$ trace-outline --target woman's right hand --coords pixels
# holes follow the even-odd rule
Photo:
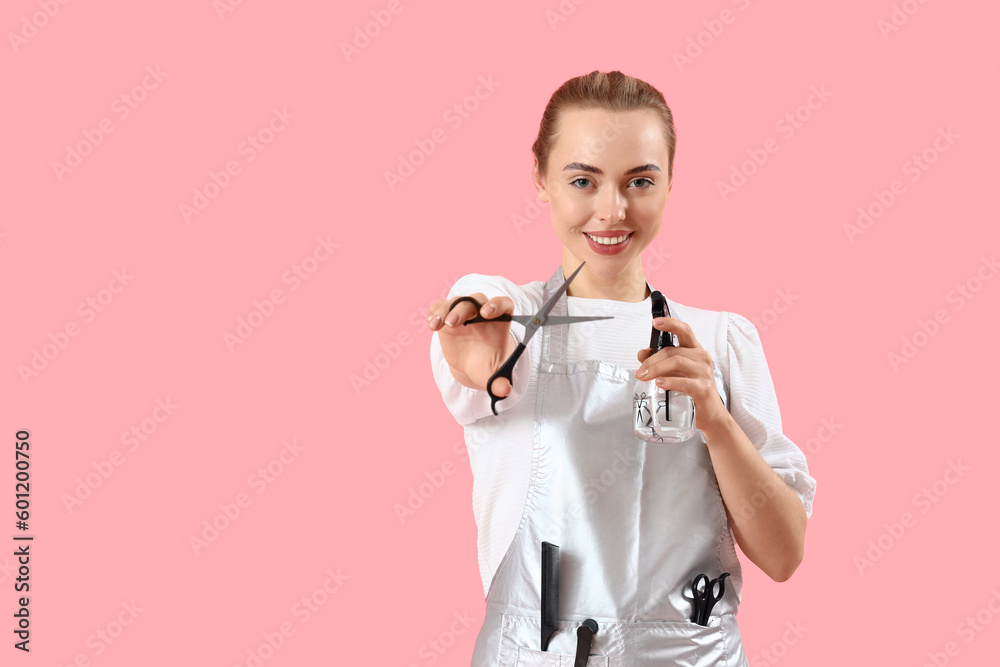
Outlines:
[[[470,388],[486,391],[486,384],[513,352],[517,345],[510,333],[510,321],[462,325],[467,320],[476,316],[475,305],[467,301],[460,303],[449,312],[452,303],[460,297],[456,297],[436,302],[430,308],[427,320],[430,331],[438,331],[443,354],[450,367],[452,374],[459,383]],[[481,315],[488,319],[504,314],[513,314],[514,304],[510,297],[501,296],[488,299],[482,292],[469,295],[482,304]],[[497,378],[492,385],[493,394],[500,397],[508,397],[512,385],[504,378]]]

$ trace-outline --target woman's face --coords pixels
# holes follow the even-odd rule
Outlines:
[[[540,175],[535,161],[534,178],[540,199],[550,203],[553,227],[566,250],[595,274],[604,277],[616,276],[635,263],[639,267],[640,254],[654,239],[661,225],[664,207],[672,186],[667,176],[668,152],[661,122],[655,112],[647,110],[616,113],[593,109],[564,112],[558,129],[559,133],[549,157],[547,174]]]

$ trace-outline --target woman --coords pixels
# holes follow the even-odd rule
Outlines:
[[[650,354],[651,291],[639,255],[656,238],[671,189],[675,136],[671,111],[656,88],[619,72],[596,72],[566,81],[548,101],[534,148],[534,179],[540,200],[550,203],[553,227],[564,247],[562,263],[549,280],[517,285],[502,277],[470,274],[457,281],[447,299],[433,304],[428,315],[433,370],[446,405],[465,430],[474,478],[473,498],[487,611],[473,655],[473,666],[572,664],[580,622],[590,617],[599,623],[587,665],[747,665],[735,617],[743,580],[734,545],[775,581],[787,581],[803,558],[804,533],[816,488],[801,451],[783,433],[773,385],[756,328],[741,314],[692,308],[667,298],[668,316],[652,323],[657,330],[675,332],[681,345]],[[649,381],[692,397],[696,410],[696,436],[678,444],[644,442],[632,433],[632,398],[638,382]],[[540,328],[515,366],[512,384],[499,377],[491,388],[500,397],[494,416],[485,384],[514,350],[525,328],[505,322],[461,324],[477,314],[474,303],[454,300],[469,294],[482,304],[482,317],[534,313],[584,261],[582,269],[549,315],[614,316],[610,320]],[[560,545],[558,629],[544,652],[541,645],[541,541]],[[699,572],[715,578],[729,572],[728,588],[704,625],[692,621],[692,582]]]

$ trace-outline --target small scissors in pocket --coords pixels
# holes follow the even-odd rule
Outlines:
[[[703,626],[707,626],[713,606],[721,600],[725,593],[725,578],[730,576],[729,572],[724,574],[711,581],[706,574],[698,574],[692,582],[692,591],[694,598],[694,614],[691,621]],[[701,590],[698,585],[702,583]]]
[[[497,396],[492,391],[492,384],[497,378],[504,377],[513,387],[512,370],[531,339],[541,326],[568,324],[614,318],[610,316],[551,316],[547,315],[566,291],[569,285],[584,266],[585,261],[578,268],[542,306],[536,314],[524,316],[505,314],[492,318],[484,318],[478,310],[483,306],[471,296],[458,297],[449,308],[449,313],[459,302],[468,301],[476,305],[477,312],[475,317],[465,321],[464,325],[483,322],[514,321],[525,326],[524,340],[518,344],[515,350],[502,366],[487,382],[487,391],[491,399],[491,408],[494,415],[498,415],[496,403],[506,397]]]

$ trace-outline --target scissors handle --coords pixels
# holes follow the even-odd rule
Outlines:
[[[523,342],[518,344],[515,350],[502,366],[490,377],[486,385],[487,391],[491,399],[491,408],[494,415],[499,415],[495,407],[497,402],[506,398],[495,395],[492,391],[492,384],[498,378],[503,378],[507,379],[511,386],[511,391],[513,391],[513,382],[512,373],[516,363],[526,348]]]
[[[692,585],[692,590],[695,601],[695,617],[691,620],[706,627],[713,608],[725,595],[725,579],[731,575],[728,573],[724,573],[717,578],[710,581],[706,575],[701,574],[696,577]],[[703,592],[698,590],[698,584],[701,579],[705,585]]]
[[[484,318],[481,314],[482,303],[470,296],[465,296],[455,299],[449,308],[448,312],[455,308],[457,304],[465,301],[472,302],[476,307],[476,316],[464,322],[463,325],[484,322],[508,322],[513,320],[512,314],[502,314],[494,318]]]
[[[598,632],[598,625],[596,621],[588,618],[582,623],[577,632],[577,646],[574,663],[574,667],[586,667],[588,662],[593,640],[593,636]]]
[[[692,583],[692,598],[694,610],[692,616],[691,621],[700,625],[704,609],[707,604],[707,598],[710,585],[707,575],[703,574],[699,574],[694,579]]]
[[[495,380],[501,377],[507,379],[513,392],[513,381],[512,374],[514,366],[526,348],[525,343],[519,343],[511,355],[505,362],[489,379],[486,386],[487,392],[491,399],[491,408],[494,415],[498,415],[495,403],[506,398],[493,394],[492,385]],[[480,322],[508,322],[513,320],[513,316],[509,314],[504,314],[491,319],[483,318],[480,312],[482,305],[474,298],[470,296],[456,298],[449,308],[449,313],[459,303],[466,301],[474,303],[477,310],[475,317],[465,321],[463,325]]]

